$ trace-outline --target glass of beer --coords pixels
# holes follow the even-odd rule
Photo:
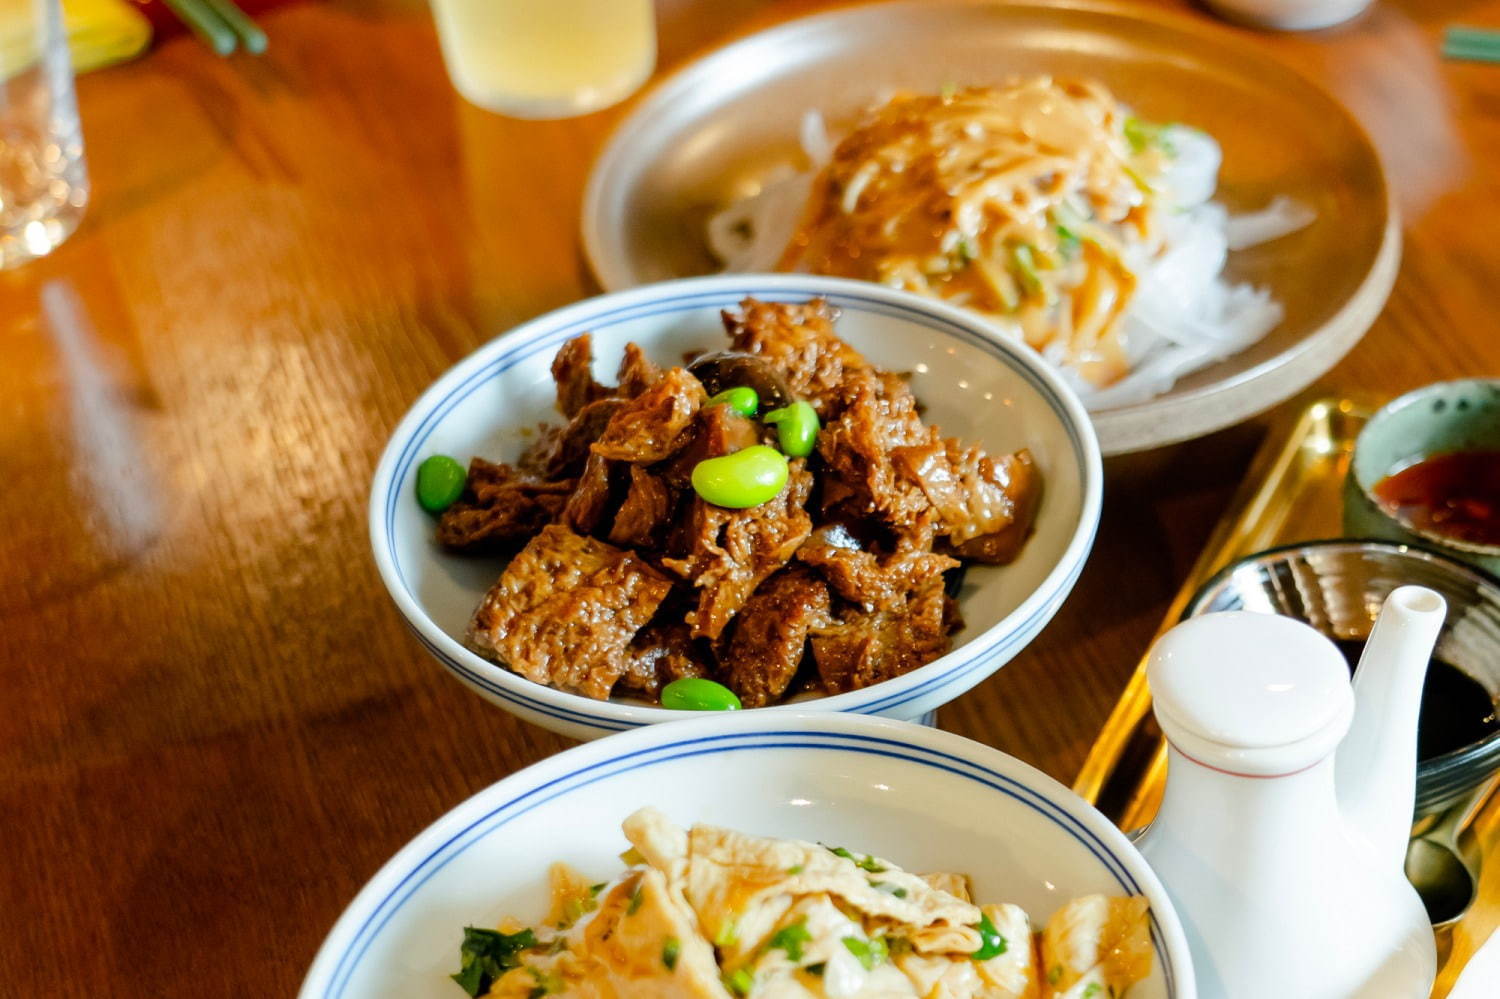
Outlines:
[[[657,51],[652,0],[431,0],[447,70],[455,87],[467,100],[488,110],[518,118],[560,118],[588,113],[618,102],[639,87],[653,70]]]

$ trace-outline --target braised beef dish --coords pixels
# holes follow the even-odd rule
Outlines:
[[[1041,489],[1040,473],[1027,450],[996,456],[927,425],[903,375],[878,369],[835,335],[836,310],[821,300],[789,306],[746,299],[738,313],[723,313],[729,348],[700,355],[682,366],[661,367],[628,343],[613,388],[594,381],[589,334],[565,342],[552,364],[563,425],[545,427],[514,465],[473,458],[461,498],[440,515],[436,538],[457,553],[510,556],[502,575],[473,614],[466,640],[472,650],[537,683],[598,699],[617,694],[655,702],[664,685],[684,677],[708,677],[731,688],[746,707],[769,705],[802,692],[841,693],[899,676],[945,654],[962,622],[945,580],[968,562],[1008,564],[1026,543]]]

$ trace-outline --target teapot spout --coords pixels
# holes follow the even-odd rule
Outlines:
[[[1429,662],[1445,617],[1446,603],[1438,593],[1424,587],[1408,585],[1395,589],[1385,601],[1354,675],[1355,712],[1353,724],[1336,755],[1337,797],[1345,822],[1373,845],[1381,862],[1398,869],[1404,862],[1414,809],[1417,754],[1417,728],[1421,696]]]

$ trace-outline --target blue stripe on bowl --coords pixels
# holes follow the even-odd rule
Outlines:
[[[440,422],[458,405],[498,375],[580,333],[642,318],[712,307],[734,307],[746,296],[787,301],[805,301],[822,296],[835,305],[910,321],[930,329],[957,337],[1001,361],[1041,395],[1066,429],[1078,466],[1080,481],[1087,483],[1088,471],[1077,429],[1066,417],[1066,407],[1052,386],[1023,364],[1000,343],[954,321],[855,292],[790,292],[785,289],[736,287],[730,291],[694,292],[584,314],[545,335],[520,340],[454,386],[430,409],[403,446],[389,481],[384,520],[387,548],[400,585],[419,607],[420,603],[407,582],[396,544],[395,521],[399,499],[411,491],[408,487],[416,460]],[[505,688],[439,648],[413,627],[423,645],[456,675],[508,702],[553,718],[604,731],[618,731],[639,727],[637,723],[606,720],[596,715],[546,704],[518,690]],[[859,707],[856,712],[871,714],[895,709],[980,668],[1012,645],[1001,638],[979,647],[973,641],[957,650],[952,666],[912,688]],[[1009,632],[1022,635],[1039,618],[1055,613],[1058,601],[1049,601]],[[1058,591],[1064,593],[1075,583],[1082,569],[1080,562]],[[1098,526],[1090,533],[1090,547]]]
[[[455,673],[466,682],[474,684],[507,703],[528,710],[533,710],[558,720],[593,728],[604,734],[628,730],[638,726],[574,712],[564,708],[558,708],[518,696],[504,687],[467,667],[431,642],[408,622],[408,627],[420,643],[443,665]]]
[[[502,802],[434,848],[376,903],[336,962],[324,995],[327,999],[341,999],[361,959],[390,920],[421,886],[475,843],[527,812],[556,798],[629,771],[686,758],[758,749],[790,749],[852,752],[895,759],[951,773],[1004,794],[1042,815],[1088,850],[1111,874],[1123,893],[1139,894],[1142,890],[1122,860],[1073,814],[1019,781],[983,765],[946,752],[910,745],[891,739],[847,733],[824,733],[790,730],[710,736],[676,741],[583,766]],[[1165,979],[1169,998],[1176,995],[1175,970],[1165,948],[1157,913],[1150,912],[1154,950]]]

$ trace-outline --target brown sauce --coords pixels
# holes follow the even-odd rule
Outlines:
[[[1425,761],[1459,749],[1481,740],[1500,729],[1496,703],[1484,686],[1460,669],[1440,659],[1433,658],[1429,667],[1424,686],[1418,724],[1418,760]],[[1364,639],[1336,639],[1335,643],[1346,658],[1352,673],[1366,644]]]
[[[1477,544],[1500,545],[1500,451],[1470,451],[1430,456],[1381,480],[1374,487],[1374,495],[1387,512],[1414,528]]]

